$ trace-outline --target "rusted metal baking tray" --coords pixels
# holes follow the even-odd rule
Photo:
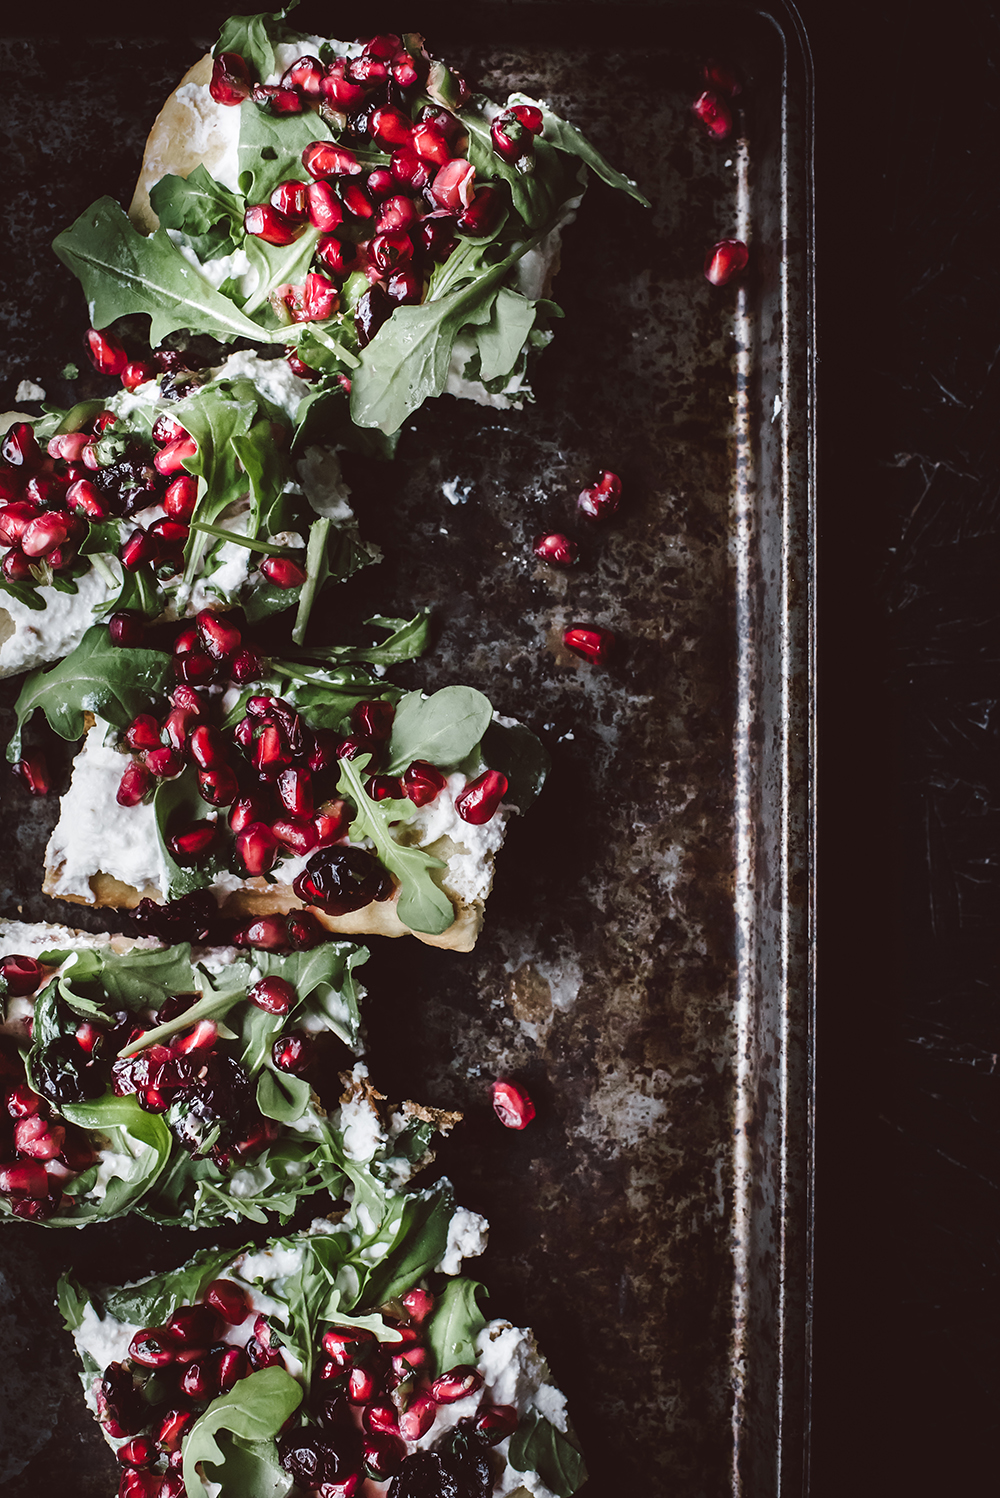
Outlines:
[[[592,1468],[588,1493],[788,1498],[805,1490],[808,1411],[811,1035],[810,886],[812,446],[811,108],[808,48],[790,5],[481,5],[458,12],[413,1],[405,10],[302,7],[294,22],[349,32],[419,26],[431,47],[496,96],[515,86],[551,101],[647,192],[651,213],[594,183],[566,240],[556,294],[566,316],[535,372],[536,404],[501,412],[442,397],[408,423],[394,465],[349,464],[361,526],[387,557],[335,606],[353,617],[433,606],[437,645],[409,677],[430,687],[467,680],[538,731],[553,753],[552,781],[504,849],[483,935],[473,955],[444,953],[403,941],[377,944],[367,971],[372,1072],[384,1091],[465,1110],[466,1121],[438,1156],[463,1203],[490,1216],[494,1234],[482,1268],[495,1312],[535,1327],[566,1392]],[[129,201],[145,134],[163,97],[212,37],[227,9],[206,3],[194,24],[151,11],[117,33],[92,18],[73,35],[38,27],[5,42],[9,238],[3,408],[26,377],[64,404],[86,384],[61,372],[82,358],[83,298],[47,247],[52,236],[103,191]],[[188,1255],[199,1236],[119,1222],[72,1233],[14,1225],[0,1235],[0,1405],[6,1425],[0,1479],[8,1498],[63,1493],[68,1462],[79,1498],[115,1492],[114,1464],[85,1412],[50,1297],[57,1271],[71,1262],[84,1277],[130,1278]],[[40,896],[41,855],[55,800],[34,804],[3,770],[4,913],[102,926],[97,915]],[[732,137],[712,142],[690,114],[707,56],[731,60],[744,79]],[[614,526],[585,532],[574,519],[575,495],[604,467],[622,475],[625,498]],[[488,1083],[500,1071],[522,1078],[539,1111],[523,1134],[502,1130],[491,1113]],[[619,636],[617,657],[598,669],[562,650],[563,628],[592,621]],[[707,247],[727,236],[747,239],[752,258],[742,279],[717,289],[701,273]],[[531,557],[531,538],[555,527],[579,533],[583,560],[572,573],[551,571]]]

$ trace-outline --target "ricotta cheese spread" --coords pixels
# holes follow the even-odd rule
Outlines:
[[[37,590],[46,607],[35,611],[8,595],[0,593],[0,677],[26,671],[66,655],[78,645],[87,629],[96,622],[94,612],[119,591],[120,582],[111,587],[99,571],[92,568],[77,579],[77,592],[67,593],[48,585]]]
[[[455,1276],[460,1272],[463,1258],[478,1257],[485,1251],[488,1239],[489,1224],[486,1218],[459,1206],[450,1220],[446,1248],[441,1260],[435,1267],[437,1272]]]
[[[479,826],[463,821],[455,808],[455,798],[466,786],[466,777],[459,772],[448,777],[446,785],[430,803],[419,809],[408,825],[417,832],[416,842],[427,847],[443,837],[449,839],[453,847],[444,854],[447,867],[441,881],[447,892],[462,902],[470,904],[487,898],[492,886],[495,856],[503,842],[507,819],[515,808],[502,804],[490,820]]]

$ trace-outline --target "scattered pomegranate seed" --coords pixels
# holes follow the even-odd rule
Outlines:
[[[303,101],[297,90],[284,88],[278,85],[255,84],[251,91],[251,97],[256,104],[266,107],[269,113],[280,116],[301,113],[303,109]]]
[[[563,637],[564,646],[594,663],[603,663],[615,649],[615,637],[611,632],[590,627],[577,625],[565,630]]]
[[[730,63],[710,58],[705,64],[703,70],[703,77],[708,88],[732,98],[738,96],[742,91],[742,85],[736,70]]]
[[[379,1366],[369,1363],[362,1366],[355,1366],[350,1369],[346,1385],[346,1396],[349,1403],[356,1405],[366,1405],[381,1392],[384,1385],[384,1372]]]
[[[284,88],[301,90],[308,98],[319,98],[321,93],[321,85],[325,72],[323,65],[315,56],[305,55],[292,64],[282,76],[281,83]]]
[[[237,851],[249,874],[255,877],[268,872],[275,863],[278,852],[278,844],[270,828],[262,822],[248,824],[237,836],[236,843]]]
[[[265,1011],[272,1014],[286,1014],[296,1001],[298,996],[293,985],[280,977],[270,976],[262,979],[249,990],[247,996],[249,1000]]]
[[[532,546],[533,553],[538,558],[556,567],[570,567],[576,563],[578,556],[578,545],[563,533],[551,533],[537,537]]]
[[[468,1365],[459,1365],[442,1375],[432,1383],[430,1392],[433,1399],[439,1404],[450,1404],[478,1391],[482,1386],[484,1381],[483,1376],[478,1370]]]
[[[404,232],[410,229],[418,220],[417,206],[412,198],[404,195],[396,194],[382,201],[375,227],[376,234]]]
[[[488,1445],[494,1446],[513,1434],[519,1424],[519,1414],[515,1407],[501,1405],[494,1405],[481,1409],[475,1418],[475,1430]]]
[[[218,1027],[214,1021],[207,1019],[202,1019],[195,1024],[190,1031],[175,1042],[175,1048],[180,1054],[185,1055],[210,1050],[214,1047],[218,1037]]]
[[[293,1074],[298,1074],[305,1070],[311,1058],[310,1045],[307,1036],[302,1031],[293,1031],[277,1040],[272,1047],[272,1061],[277,1069]]]
[[[218,839],[220,828],[215,821],[202,820],[191,823],[180,832],[170,838],[169,845],[174,856],[179,861],[192,861],[201,858],[214,846]]]
[[[251,81],[247,64],[241,55],[233,52],[225,52],[219,54],[214,60],[212,78],[209,87],[211,98],[219,104],[230,106],[239,105],[249,96],[251,89]]]
[[[126,365],[121,374],[122,385],[129,391],[133,391],[143,384],[157,376],[158,371],[155,365],[147,361],[131,361]]]
[[[69,484],[65,497],[67,505],[70,509],[90,519],[99,520],[107,518],[108,508],[99,491],[93,483],[85,479],[81,479]]]
[[[87,332],[85,340],[89,358],[95,369],[103,375],[120,376],[128,363],[127,355],[119,340],[107,331],[100,331],[92,328]]]
[[[0,960],[0,977],[6,985],[6,991],[9,996],[25,996],[35,991],[43,979],[41,965],[33,957],[17,954],[11,954]]]
[[[526,1090],[511,1081],[497,1080],[492,1086],[492,1097],[494,1110],[505,1127],[520,1130],[527,1126],[535,1116],[535,1108]]]
[[[692,111],[707,132],[713,139],[721,141],[727,138],[731,132],[733,123],[732,112],[726,100],[713,90],[709,89],[703,92],[692,106]]]
[[[204,1300],[220,1317],[231,1325],[242,1325],[250,1312],[250,1304],[245,1289],[229,1280],[218,1279],[211,1282],[204,1292]]]
[[[383,1482],[391,1478],[399,1471],[406,1456],[406,1447],[399,1437],[387,1432],[370,1435],[364,1440],[362,1450],[365,1473],[376,1482]]]
[[[603,521],[611,518],[618,510],[622,489],[621,479],[611,471],[602,471],[595,484],[580,492],[577,503],[578,511],[585,518],[596,521]]]
[[[159,779],[173,778],[183,769],[183,760],[181,756],[175,749],[165,746],[157,750],[149,751],[145,756],[145,763],[150,772]]]
[[[393,79],[400,88],[406,89],[414,86],[420,81],[421,71],[416,60],[407,52],[401,51],[392,59],[391,68]]]
[[[203,1348],[215,1341],[218,1331],[218,1318],[211,1305],[201,1304],[179,1306],[167,1324],[167,1328],[173,1337],[184,1346]]]
[[[214,1378],[220,1394],[225,1393],[232,1389],[239,1380],[249,1375],[251,1370],[245,1349],[237,1347],[230,1347],[216,1355],[214,1367]]]
[[[0,568],[5,579],[11,582],[27,581],[35,577],[32,563],[19,548],[13,547],[5,554]]]
[[[170,475],[179,471],[187,460],[195,455],[198,450],[196,440],[185,433],[183,436],[173,439],[158,451],[154,458],[154,466],[159,474]]]
[[[472,825],[482,825],[491,820],[508,789],[508,778],[498,771],[488,769],[464,788],[455,799],[455,806],[461,819]]]
[[[192,731],[189,745],[191,757],[200,768],[206,770],[227,766],[228,752],[226,742],[220,730],[209,724],[200,723]]]
[[[126,807],[132,807],[141,803],[152,787],[153,778],[149,770],[145,767],[134,762],[125,767],[116,795],[117,804]]]
[[[200,611],[195,621],[204,648],[214,659],[221,660],[233,654],[241,645],[241,633],[239,629],[220,614],[208,609]]]
[[[364,170],[352,151],[329,142],[315,141],[306,146],[302,153],[302,163],[313,178],[326,178],[334,176],[357,176]]]
[[[229,766],[222,766],[209,770],[203,770],[198,773],[199,788],[203,799],[213,806],[221,808],[231,806],[239,794],[239,783],[235,773]]]
[[[306,199],[307,185],[294,179],[280,183],[271,193],[270,204],[291,221],[300,222],[307,218]]]
[[[218,674],[218,664],[205,652],[198,649],[194,649],[185,654],[175,657],[173,664],[174,674],[179,681],[189,684],[204,684],[209,682]]]
[[[390,171],[394,180],[401,185],[419,193],[430,183],[432,174],[431,165],[420,158],[411,146],[402,146],[392,153],[390,164]]]
[[[331,234],[321,239],[316,247],[316,257],[332,274],[345,275],[355,268],[359,254],[359,247],[352,242],[340,240],[336,235]]]
[[[140,648],[145,642],[145,624],[139,615],[126,611],[118,611],[109,618],[109,637],[112,644],[122,648]]]
[[[74,534],[75,527],[80,523],[72,516],[65,513],[46,511],[29,522],[20,538],[20,548],[28,558],[46,556],[55,549],[64,545]]]
[[[360,348],[366,347],[392,313],[393,305],[383,287],[376,282],[359,300],[355,312],[355,330]]]
[[[454,158],[441,167],[435,177],[430,189],[431,194],[438,205],[451,212],[460,213],[472,204],[474,192],[475,169],[469,161],[464,158]]]
[[[14,770],[24,782],[30,794],[34,796],[43,796],[49,793],[51,786],[50,772],[44,755],[37,750],[27,754],[15,763]]]
[[[165,491],[162,503],[167,515],[173,520],[185,522],[192,518],[197,504],[198,492],[198,481],[193,475],[183,474],[173,480]]]
[[[434,1307],[435,1298],[429,1291],[419,1288],[413,1288],[402,1297],[402,1304],[412,1321],[419,1324],[425,1321]]]
[[[705,277],[712,284],[718,286],[724,285],[747,266],[749,256],[747,245],[740,240],[730,239],[718,242],[707,253],[704,266]]]
[[[184,1433],[195,1418],[194,1411],[189,1409],[174,1409],[169,1412],[162,1421],[157,1436],[157,1444],[163,1452],[179,1451]]]
[[[434,800],[447,784],[445,776],[435,767],[427,762],[418,760],[411,763],[402,776],[403,793],[418,806],[424,806]]]
[[[256,650],[249,647],[241,647],[233,657],[230,667],[231,674],[234,681],[242,684],[259,678],[262,673],[263,667],[262,659]]]
[[[157,446],[163,447],[174,441],[189,436],[181,424],[167,414],[163,414],[157,418],[152,429],[152,439]]]
[[[534,147],[533,137],[536,132],[527,129],[512,109],[495,116],[490,129],[492,148],[496,155],[507,163],[516,165],[525,164],[522,170],[530,166],[534,155]]]
[[[261,564],[260,571],[266,578],[276,586],[283,589],[289,589],[303,585],[307,578],[306,570],[290,558],[273,556],[268,558]]]
[[[428,1432],[436,1417],[437,1411],[437,1400],[426,1394],[418,1394],[401,1414],[399,1418],[399,1433],[407,1442],[415,1442]]]
[[[165,1327],[146,1328],[136,1333],[129,1346],[129,1357],[141,1366],[153,1368],[165,1366],[175,1361],[177,1346],[171,1335]]]
[[[160,728],[156,718],[149,714],[139,714],[132,720],[122,739],[129,749],[137,751],[161,748]]]
[[[386,149],[406,144],[410,141],[412,128],[410,117],[391,105],[386,105],[373,110],[368,122],[368,133]]]
[[[156,1443],[153,1439],[147,1436],[137,1436],[120,1446],[115,1453],[118,1461],[123,1466],[131,1468],[149,1468],[156,1459],[158,1454]]]
[[[453,157],[450,143],[444,132],[435,121],[423,121],[412,128],[412,148],[421,159],[443,169]],[[443,207],[455,207],[454,203],[441,202]]]
[[[158,560],[159,548],[155,539],[140,527],[136,527],[120,548],[119,557],[124,568],[131,571],[137,570],[144,563]]]
[[[327,74],[321,82],[321,94],[325,101],[336,110],[353,111],[365,100],[365,90],[363,86],[339,74],[335,74],[328,70]]]
[[[22,1196],[41,1201],[48,1195],[49,1179],[43,1164],[37,1160],[14,1164],[0,1165],[0,1193]]]
[[[293,243],[301,231],[301,224],[294,221],[269,204],[258,204],[247,207],[244,217],[245,232],[259,238],[272,245],[281,246]]]

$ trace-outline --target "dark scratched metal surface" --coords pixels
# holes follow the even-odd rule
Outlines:
[[[482,1268],[497,1313],[534,1325],[567,1394],[594,1473],[587,1492],[787,1495],[801,1490],[806,1347],[809,985],[807,913],[811,352],[807,84],[793,18],[761,19],[751,10],[663,5],[637,14],[615,7],[619,43],[555,29],[552,9],[477,10],[476,24],[413,14],[433,46],[494,94],[515,86],[549,99],[645,188],[652,214],[595,185],[566,241],[557,294],[567,316],[536,372],[537,405],[498,413],[442,398],[409,422],[391,468],[347,461],[362,527],[387,553],[379,572],[329,600],[330,621],[433,605],[439,639],[410,679],[430,686],[470,681],[538,731],[553,753],[553,775],[541,801],[510,836],[476,953],[444,954],[407,942],[381,943],[367,968],[372,1072],[383,1090],[465,1110],[466,1123],[439,1153],[463,1203],[490,1216],[494,1231]],[[8,41],[3,117],[17,176],[16,242],[26,250],[7,309],[4,405],[24,377],[63,403],[93,381],[85,373],[71,390],[59,372],[78,352],[85,317],[76,286],[46,248],[52,234],[103,191],[127,201],[152,113],[226,11],[208,6],[202,27],[168,38]],[[113,1492],[113,1464],[77,1400],[67,1342],[48,1303],[55,1272],[71,1262],[83,1276],[131,1277],[183,1257],[199,1237],[120,1222],[76,1234],[12,1227],[0,1240],[0,1315],[11,1318],[16,1356],[0,1363],[8,1425],[0,1476],[11,1498],[60,1492],[68,1456],[79,1495]],[[101,928],[102,919],[35,894],[53,803],[32,804],[4,771],[5,863],[14,880],[1,909]],[[604,465],[622,473],[627,498],[618,525],[582,535],[582,566],[569,575],[536,564],[529,541],[543,527],[574,527],[574,495]],[[744,147],[706,142],[688,114],[705,54],[733,56],[745,71]],[[749,217],[755,259],[743,288],[712,289],[700,274],[706,247],[737,229]],[[489,1110],[488,1081],[501,1070],[525,1078],[539,1118],[523,1135],[501,1130]],[[561,650],[562,628],[580,619],[614,629],[622,648],[608,669],[595,670]]]

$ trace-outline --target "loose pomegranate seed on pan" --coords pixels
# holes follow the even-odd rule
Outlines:
[[[128,363],[128,357],[122,345],[113,335],[106,331],[100,331],[92,328],[87,332],[85,341],[90,361],[99,373],[111,376],[120,376]]]
[[[31,795],[36,796],[48,795],[51,787],[51,778],[45,756],[36,751],[27,754],[14,764],[14,770],[24,782]]]
[[[590,627],[577,625],[565,630],[563,638],[564,646],[594,663],[603,663],[615,648],[615,637],[611,632]]]
[[[719,141],[725,140],[731,132],[733,123],[732,112],[726,100],[713,90],[709,89],[703,92],[692,106],[692,111],[710,137]]]
[[[494,1110],[505,1127],[519,1130],[524,1128],[535,1118],[535,1109],[530,1097],[525,1089],[512,1082],[503,1079],[495,1081],[492,1088],[492,1098]]]
[[[618,510],[622,489],[621,479],[615,473],[602,470],[595,484],[579,493],[577,504],[578,512],[587,519],[598,521],[610,519]]]
[[[571,567],[578,559],[578,547],[574,541],[562,533],[550,533],[538,537],[533,541],[532,549],[535,556],[551,565],[559,567]]]
[[[733,239],[728,239],[716,243],[707,253],[704,266],[705,277],[712,284],[718,286],[724,285],[746,267],[749,257],[749,250],[744,242]]]
[[[704,64],[703,77],[708,88],[731,98],[738,96],[742,91],[742,85],[737,71],[729,62],[710,59]]]

